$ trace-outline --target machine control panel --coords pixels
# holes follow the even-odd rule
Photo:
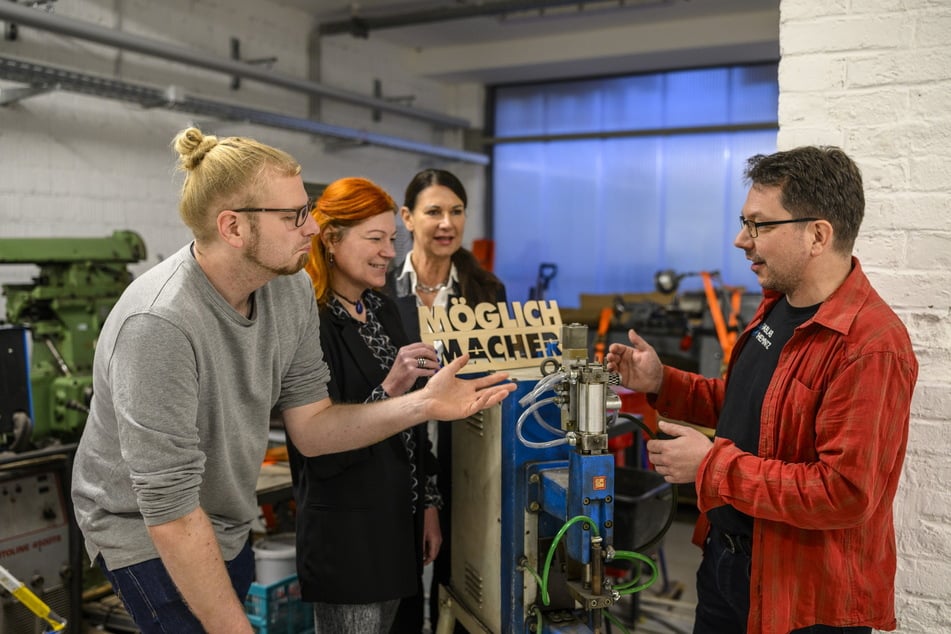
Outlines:
[[[68,522],[64,496],[59,475],[54,472],[39,472],[23,475],[0,472],[0,517],[4,517],[0,531],[0,564],[28,585],[34,585],[33,590],[40,591],[63,584],[60,573],[68,560]]]

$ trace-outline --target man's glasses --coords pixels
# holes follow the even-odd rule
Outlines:
[[[232,209],[231,211],[240,213],[247,212],[262,212],[285,213],[291,213],[296,214],[295,219],[295,227],[301,227],[305,222],[313,206],[313,201],[309,200],[302,208],[270,208],[258,207],[260,208],[251,207]]]
[[[785,224],[806,222],[820,220],[819,218],[812,217],[796,218],[784,220],[756,222],[745,218],[741,215],[739,218],[741,225],[746,228],[751,238],[757,238],[760,227],[780,225]]]

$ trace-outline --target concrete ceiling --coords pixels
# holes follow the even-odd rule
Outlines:
[[[335,32],[321,37],[352,38],[353,34],[339,31],[351,23],[369,28],[361,35],[404,47],[416,73],[449,81],[471,81],[486,84],[634,72],[716,64],[778,60],[779,0],[578,0],[569,3],[564,0],[462,0],[435,2],[380,0],[317,2],[310,0],[276,0],[282,4],[312,13],[321,28],[333,28]],[[452,14],[465,14],[469,17],[448,19]],[[514,5],[519,11],[500,12]]]

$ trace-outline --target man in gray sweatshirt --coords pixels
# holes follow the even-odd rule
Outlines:
[[[93,400],[74,464],[72,497],[89,556],[102,568],[142,632],[253,632],[241,604],[253,577],[253,559],[248,540],[252,520],[258,516],[255,488],[267,442],[271,411],[280,411],[287,432],[304,455],[319,455],[368,446],[424,420],[458,420],[499,402],[514,388],[499,374],[470,381],[455,377],[467,358],[463,357],[435,373],[435,355],[418,363],[421,376],[433,376],[424,389],[368,405],[333,405],[327,396],[329,373],[319,345],[318,316],[309,277],[302,270],[318,227],[311,214],[298,163],[284,152],[244,137],[217,139],[191,127],[177,135],[174,144],[186,175],[179,210],[196,239],[134,281],[113,308],[98,339],[93,372]]]

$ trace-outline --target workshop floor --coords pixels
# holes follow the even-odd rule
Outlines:
[[[696,516],[695,512],[684,511],[682,505],[680,513],[667,532],[663,544],[663,559],[666,564],[667,577],[666,589],[661,577],[653,586],[640,593],[639,619],[629,628],[630,632],[673,634],[691,634],[697,598],[695,582],[695,575],[701,560],[701,550],[692,544],[691,540]],[[625,604],[617,612],[623,619]],[[620,628],[614,628],[611,634],[618,634]],[[627,606],[627,615],[631,607]]]

